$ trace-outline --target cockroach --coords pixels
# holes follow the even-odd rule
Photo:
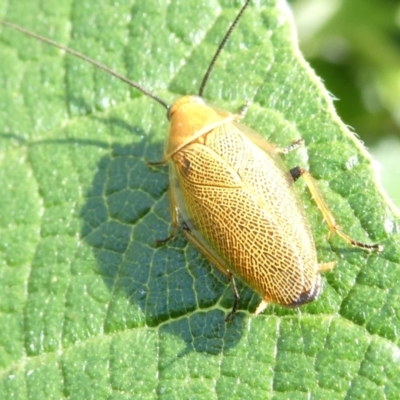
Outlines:
[[[80,53],[5,21],[0,21],[4,25],[58,48],[95,66],[121,80],[157,102],[166,109],[170,123],[169,138],[162,161],[151,165],[169,163],[170,203],[172,222],[172,233],[165,242],[174,236],[181,225],[184,236],[220,271],[232,282],[234,297],[233,307],[225,320],[230,321],[237,310],[239,303],[239,295],[235,281],[236,277],[262,296],[262,300],[254,314],[260,314],[270,302],[289,307],[297,307],[315,300],[321,292],[321,272],[333,268],[336,262],[318,263],[315,244],[309,223],[292,183],[302,175],[331,232],[335,232],[350,245],[364,249],[380,251],[382,247],[377,244],[365,244],[354,240],[341,230],[320,193],[312,177],[305,169],[298,167],[286,172],[279,155],[286,149],[278,149],[249,128],[240,124],[247,107],[237,114],[216,109],[206,104],[202,96],[212,70],[223,48],[251,0],[247,0],[229,28],[217,50],[206,72],[197,95],[187,95],[177,100],[170,106],[163,100],[140,85]],[[299,145],[297,141],[285,150],[291,150]]]

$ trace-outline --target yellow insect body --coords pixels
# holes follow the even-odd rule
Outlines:
[[[184,230],[187,238],[227,276],[233,275],[239,277],[262,296],[264,302],[272,302],[287,306],[296,306],[312,300],[319,294],[321,283],[314,242],[308,222],[293,190],[293,178],[281,168],[280,158],[266,141],[264,150],[252,141],[252,135],[244,133],[249,129],[235,122],[235,115],[219,112],[206,105],[200,97],[187,96],[177,101],[171,108],[170,115],[171,123],[170,140],[166,158],[171,157],[172,161],[170,180],[173,207],[189,229]],[[177,125],[185,133],[176,137]],[[197,122],[193,115],[201,117],[202,121]]]
[[[303,176],[331,231],[337,233],[349,244],[370,250],[381,250],[380,245],[369,245],[357,242],[342,232],[307,171],[299,168],[287,172],[282,168],[280,158],[276,149],[248,128],[237,123],[241,116],[210,108],[199,96],[185,96],[169,107],[167,103],[138,84],[130,81],[116,72],[81,54],[1,19],[0,23],[65,51],[90,63],[132,86],[168,109],[168,114],[171,124],[168,144],[161,164],[170,161],[170,185],[172,221],[175,232],[178,225],[182,226],[185,236],[221,271],[230,279],[237,276],[262,296],[262,301],[256,313],[262,312],[268,302],[294,307],[311,301],[317,297],[321,288],[321,278],[319,272],[333,267],[334,263],[318,264],[314,242],[308,222],[292,188],[294,179]],[[199,93],[203,92],[211,70],[222,48],[250,1],[247,0],[224,37],[204,77]],[[238,296],[234,280],[232,279],[236,302],[228,319],[236,312]]]

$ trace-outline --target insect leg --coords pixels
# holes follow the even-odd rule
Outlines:
[[[240,296],[237,288],[236,283],[234,276],[230,273],[230,277],[232,288],[233,293],[234,297],[234,301],[231,312],[229,313],[225,319],[225,320],[227,323],[231,322],[233,318],[236,313],[239,306]]]
[[[174,199],[173,194],[171,189],[169,189],[170,209],[172,229],[170,235],[167,237],[163,239],[157,239],[156,241],[156,245],[164,245],[175,237],[179,223],[178,217],[178,213],[175,200]]]
[[[321,263],[317,266],[319,266],[318,271],[319,273],[329,271],[335,267],[336,265],[336,261],[332,261],[332,262]]]
[[[289,146],[282,148],[275,148],[275,152],[279,153],[280,154],[285,155],[301,146],[302,145],[304,144],[304,139],[300,138],[301,139],[296,140],[289,145]]]
[[[251,104],[252,103],[248,100],[247,100],[241,110],[236,115],[236,121],[239,121],[244,118]]]
[[[240,297],[239,292],[237,288],[236,281],[234,277],[231,272],[227,269],[223,261],[210,248],[205,246],[197,237],[194,232],[192,232],[190,228],[186,223],[187,222],[182,222],[181,224],[183,232],[188,241],[192,243],[217,269],[225,275],[232,284],[232,288],[234,299],[231,312],[227,316],[224,320],[228,323],[231,322],[238,309],[240,301]]]
[[[329,208],[318,189],[316,185],[314,180],[311,175],[308,171],[300,167],[296,167],[292,169],[291,168],[290,173],[295,182],[301,175],[303,177],[309,189],[311,194],[317,205],[324,217],[329,227],[330,231],[329,235],[333,232],[335,232],[350,245],[361,248],[371,251],[371,250],[380,251],[384,248],[380,245],[376,244],[365,244],[357,241],[353,239],[343,232],[337,223],[334,217]]]
[[[262,313],[267,307],[269,303],[265,300],[263,299],[257,307],[254,313],[255,317],[256,316]]]
[[[151,161],[147,161],[147,165],[151,167],[165,166],[164,165],[169,161],[167,160],[163,160],[161,161],[157,161],[153,162]]]
[[[223,262],[216,253],[215,253],[209,248],[204,245],[196,236],[194,232],[193,232],[184,220],[181,224],[183,232],[187,240],[195,246],[199,252],[203,254],[210,262],[212,264],[230,280],[231,280],[231,274],[229,270],[225,266]]]

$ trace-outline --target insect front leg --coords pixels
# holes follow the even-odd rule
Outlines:
[[[301,175],[305,181],[312,196],[328,225],[330,230],[329,235],[333,232],[335,232],[350,245],[371,251],[373,250],[380,251],[384,248],[378,244],[367,244],[359,242],[353,239],[345,233],[344,233],[340,227],[337,223],[333,215],[321,194],[317,188],[315,181],[307,170],[299,167],[296,167],[292,169],[291,168],[290,173],[295,182]]]

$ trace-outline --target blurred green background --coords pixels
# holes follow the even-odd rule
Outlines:
[[[306,58],[324,82],[327,88],[337,100],[335,104],[338,113],[344,122],[350,126],[365,144],[376,161],[376,167],[383,186],[394,203],[400,208],[400,0],[290,0],[298,30],[300,46]]]

